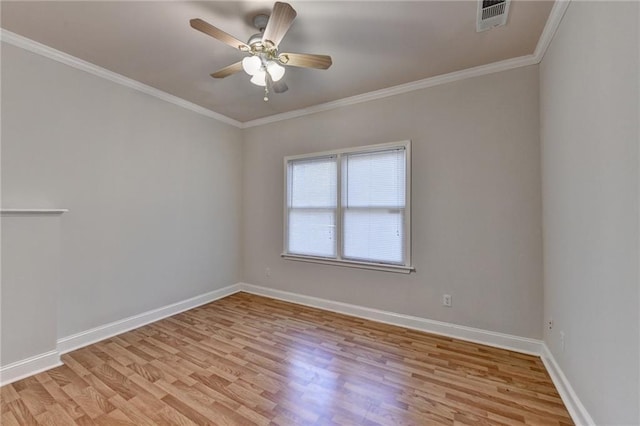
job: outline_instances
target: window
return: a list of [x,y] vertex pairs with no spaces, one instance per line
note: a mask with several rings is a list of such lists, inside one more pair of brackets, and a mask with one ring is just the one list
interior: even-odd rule
[[304,159],[290,162],[289,173],[288,197],[289,201],[288,218],[289,237],[288,244],[289,252],[304,255],[325,257],[332,258],[336,257],[337,177],[336,156],[331,157]]
[[402,142],[290,157],[285,158],[286,195],[285,204],[285,249],[282,257],[292,259],[409,273],[412,269],[410,259],[410,141]]

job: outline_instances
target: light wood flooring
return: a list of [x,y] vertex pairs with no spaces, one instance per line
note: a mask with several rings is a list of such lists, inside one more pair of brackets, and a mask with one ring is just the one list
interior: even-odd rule
[[530,424],[563,425],[572,424],[570,417],[539,358],[359,319],[244,293],[239,293],[215,302],[157,322],[64,355],[62,366],[1,388],[1,426],[41,424],[46,425],[301,425],[343,425]]

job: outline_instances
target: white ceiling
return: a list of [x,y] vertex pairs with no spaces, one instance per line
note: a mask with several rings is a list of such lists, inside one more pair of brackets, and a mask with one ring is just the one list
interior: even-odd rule
[[271,10],[273,1],[190,2],[180,1],[45,1],[2,1],[1,27],[8,30],[242,122],[311,106],[447,73],[533,53],[554,1],[530,1],[512,0],[508,25],[481,33],[475,31],[477,1],[289,1],[299,14],[280,46],[280,52],[329,54],[333,59],[333,66],[327,71],[288,67],[285,80],[290,90],[283,94],[273,94],[269,102],[264,102],[262,88],[249,83],[249,77],[242,72],[223,79],[212,79],[210,73],[241,59],[244,54],[191,28],[188,21],[197,16],[243,41],[257,31],[250,25],[253,15]]

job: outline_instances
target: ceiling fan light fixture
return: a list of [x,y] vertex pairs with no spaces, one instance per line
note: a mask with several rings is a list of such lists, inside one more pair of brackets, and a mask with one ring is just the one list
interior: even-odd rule
[[269,61],[266,66],[267,70],[271,76],[273,81],[276,82],[278,81],[284,76],[285,72],[285,68],[276,62],[274,61]]
[[263,70],[261,70],[256,73],[253,76],[250,81],[252,83],[259,86],[266,86],[266,72]]
[[245,57],[242,61],[242,66],[245,72],[250,75],[254,75],[260,71],[262,67],[262,63],[261,59],[257,56],[251,56]]
[[[222,30],[198,18],[189,20],[191,27],[232,47],[248,54],[244,59],[227,66],[211,74],[212,78],[224,78],[243,70],[249,75],[252,84],[263,87],[265,92],[264,100],[267,101],[269,92],[282,93],[289,89],[283,79],[285,72],[285,66],[289,65],[300,68],[328,69],[332,63],[331,56],[323,55],[299,53],[279,53],[279,44],[291,26],[297,14],[291,5],[282,1],[276,1],[272,9],[271,15],[261,14],[254,16],[253,23],[260,33],[252,34],[247,43],[243,42]],[[509,0],[485,0],[485,2],[498,1],[511,1]]]

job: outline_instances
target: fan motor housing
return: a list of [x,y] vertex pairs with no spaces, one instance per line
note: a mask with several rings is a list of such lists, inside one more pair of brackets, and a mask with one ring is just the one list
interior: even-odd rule
[[255,33],[257,34],[253,34],[249,39],[247,43],[250,46],[252,46],[258,43],[261,43],[262,41],[262,33]]
[[264,31],[267,25],[269,19],[269,15],[263,14],[259,14],[253,17],[253,24],[255,28],[257,28],[260,32]]

